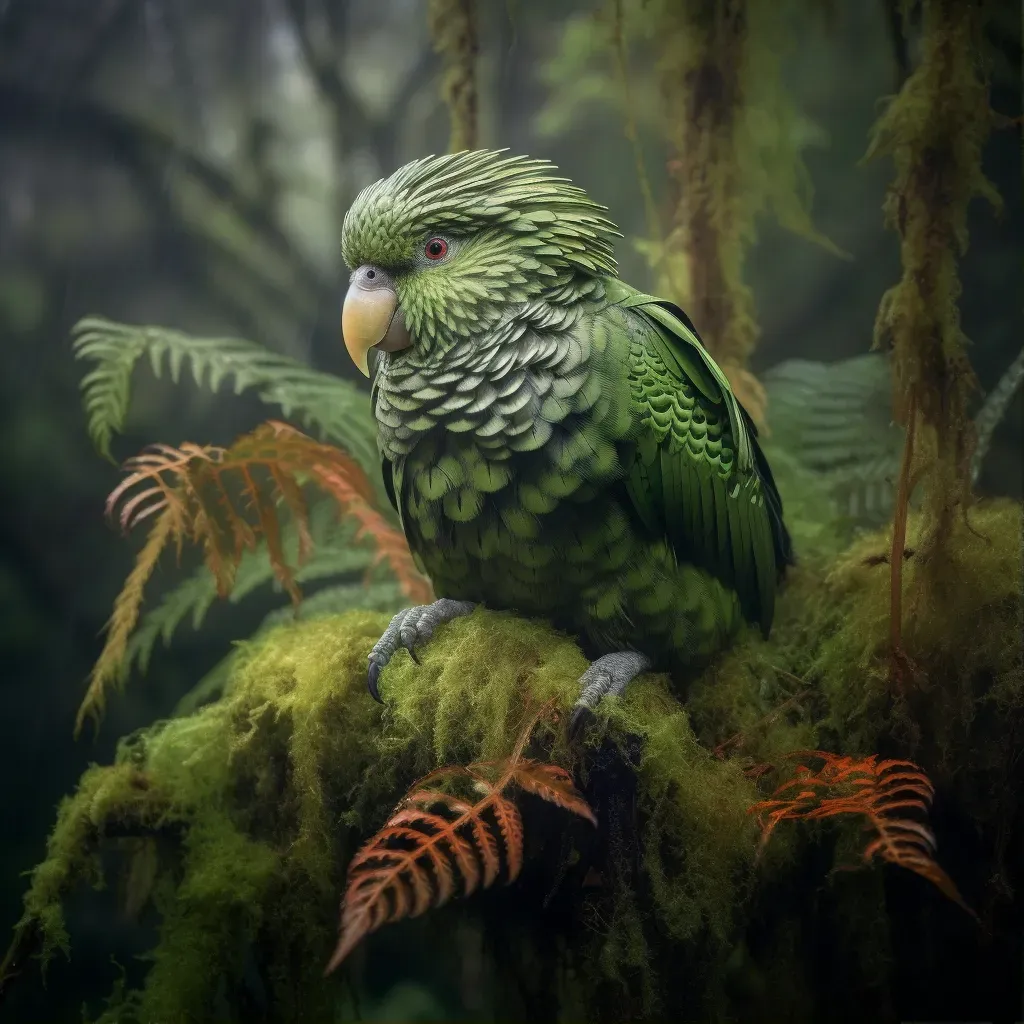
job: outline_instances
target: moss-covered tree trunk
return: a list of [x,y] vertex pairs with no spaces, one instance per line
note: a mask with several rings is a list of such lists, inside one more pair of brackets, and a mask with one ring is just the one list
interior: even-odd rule
[[669,240],[684,256],[688,275],[684,285],[686,306],[722,365],[744,367],[756,340],[752,293],[742,280],[744,241],[750,233],[741,196],[742,178],[738,164],[736,137],[745,102],[747,53],[747,0],[687,0],[666,7],[662,16],[667,31],[661,64],[661,83],[671,135],[673,154],[670,162],[672,218]]
[[[977,384],[968,356],[958,310],[960,287],[957,263],[967,244],[967,212],[971,199],[980,195],[997,204],[1000,198],[981,170],[982,147],[993,123],[980,58],[985,5],[957,0],[923,0],[921,60],[875,126],[868,155],[890,154],[897,169],[885,203],[886,222],[899,233],[903,276],[882,298],[876,322],[876,345],[891,342],[895,419],[908,428],[900,499],[897,503],[893,553],[893,643],[899,647],[901,547],[907,499],[922,474],[926,490],[924,507],[929,526],[920,555],[932,568],[931,578],[940,576],[945,545],[956,510],[969,499],[974,431],[967,405]],[[923,588],[915,597],[925,600],[942,592],[934,585]]]

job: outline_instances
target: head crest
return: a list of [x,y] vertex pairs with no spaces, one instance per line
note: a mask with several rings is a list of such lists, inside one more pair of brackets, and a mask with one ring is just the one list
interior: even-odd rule
[[614,223],[604,215],[608,208],[592,201],[583,190],[567,179],[553,174],[558,168],[546,160],[504,155],[507,150],[476,150],[415,160],[362,190],[345,217],[342,246],[347,265],[358,266],[366,251],[381,252],[396,262],[409,259],[426,233],[472,234],[491,227],[540,240],[533,253],[592,273],[616,274],[612,240],[620,235]]

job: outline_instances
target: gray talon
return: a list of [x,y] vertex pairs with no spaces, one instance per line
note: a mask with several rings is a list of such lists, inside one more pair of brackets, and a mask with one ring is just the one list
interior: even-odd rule
[[429,605],[413,606],[397,613],[370,653],[367,679],[368,691],[375,700],[382,703],[378,688],[378,683],[381,672],[400,648],[406,649],[418,664],[415,648],[431,639],[438,626],[470,613],[476,606],[471,602],[442,598]]
[[568,725],[569,738],[575,738],[581,731],[586,722],[593,718],[593,712],[605,695],[619,696],[633,679],[651,668],[653,663],[649,657],[639,652],[625,651],[604,655],[592,663],[580,679],[581,693],[574,706]]

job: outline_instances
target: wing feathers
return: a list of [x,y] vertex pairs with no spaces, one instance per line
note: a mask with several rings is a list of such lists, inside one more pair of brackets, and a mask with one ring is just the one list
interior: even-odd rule
[[693,431],[682,404],[672,404],[667,413],[672,418],[665,430],[665,409],[658,408],[659,426],[641,388],[638,392],[643,418],[657,447],[655,457],[646,438],[638,446],[638,464],[627,488],[645,523],[659,522],[678,559],[700,565],[736,591],[747,619],[757,622],[766,636],[772,622],[778,577],[792,558],[791,544],[782,517],[782,506],[771,472],[756,440],[756,428],[733,395],[724,374],[704,348],[684,313],[668,303],[636,293],[619,284],[611,300],[633,311],[643,346],[631,354],[645,365],[633,367],[637,380],[652,370],[688,391],[712,422],[722,422],[724,445],[734,451],[732,469],[724,472],[717,455],[698,443],[692,448],[679,440]]

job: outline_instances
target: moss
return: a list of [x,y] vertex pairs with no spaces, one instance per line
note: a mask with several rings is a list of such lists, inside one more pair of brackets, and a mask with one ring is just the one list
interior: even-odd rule
[[958,308],[961,287],[957,264],[967,245],[967,214],[972,198],[983,197],[998,208],[1002,201],[982,170],[982,151],[995,117],[989,106],[981,44],[989,5],[956,3],[951,0],[924,0],[922,7],[921,59],[896,96],[889,102],[873,130],[868,156],[892,155],[896,173],[885,203],[886,223],[899,233],[903,277],[881,299],[875,326],[876,344],[891,343],[895,418],[900,424],[920,426],[917,458],[926,469],[926,501],[932,526],[921,542],[929,552],[942,548],[957,508],[970,495],[970,464],[975,432],[967,412],[969,399],[978,386],[968,355]]
[[476,148],[478,131],[478,101],[477,64],[479,49],[475,0],[431,0],[428,9],[430,29],[435,51],[443,57],[445,67],[441,90],[451,117],[449,153]]
[[[665,1014],[681,1019],[803,1019],[832,1012],[830,987],[860,991],[885,1020],[893,941],[879,870],[837,874],[822,891],[830,867],[855,863],[861,845],[858,824],[781,829],[759,862],[756,826],[747,810],[758,794],[743,768],[805,747],[912,752],[935,780],[947,805],[962,812],[984,841],[977,864],[958,865],[957,879],[968,897],[995,906],[998,886],[1024,883],[1009,857],[1021,768],[1008,754],[1024,718],[1024,682],[1015,643],[1020,615],[1020,507],[1005,501],[979,506],[951,537],[948,587],[926,616],[907,615],[907,648],[929,685],[916,696],[889,693],[882,666],[888,627],[886,534],[863,536],[836,561],[808,558],[786,586],[770,641],[750,635],[690,685],[684,704],[663,675],[644,676],[608,706],[583,749],[571,750],[557,729],[542,726],[537,740],[545,755],[573,769],[603,821],[597,836],[527,808],[528,871],[514,889],[491,892],[372,936],[347,969],[345,982],[319,975],[334,937],[345,863],[415,777],[439,764],[505,756],[528,701],[552,699],[568,709],[587,663],[571,639],[505,613],[480,612],[444,627],[415,663],[400,653],[383,677],[384,709],[365,694],[366,654],[388,621],[383,614],[356,612],[284,625],[241,650],[228,692],[216,703],[125,739],[113,766],[91,768],[60,810],[46,859],[34,873],[23,925],[41,930],[43,956],[69,947],[61,907],[75,884],[102,882],[100,852],[113,837],[163,836],[155,866],[140,873],[163,924],[143,990],[118,994],[104,1020],[193,1021],[214,1006],[219,1019],[267,1019],[343,1019],[350,985],[362,992],[383,950],[434,950],[433,971],[447,970],[443,948],[458,915],[480,915],[492,950],[488,976],[511,1016],[569,1011],[593,1021]],[[837,947],[827,965],[814,967],[822,933]],[[582,887],[591,867],[601,872],[603,887]],[[770,987],[781,972],[792,981],[785,993]],[[388,963],[413,963],[406,953],[391,954]],[[922,526],[911,518],[911,544]]]

